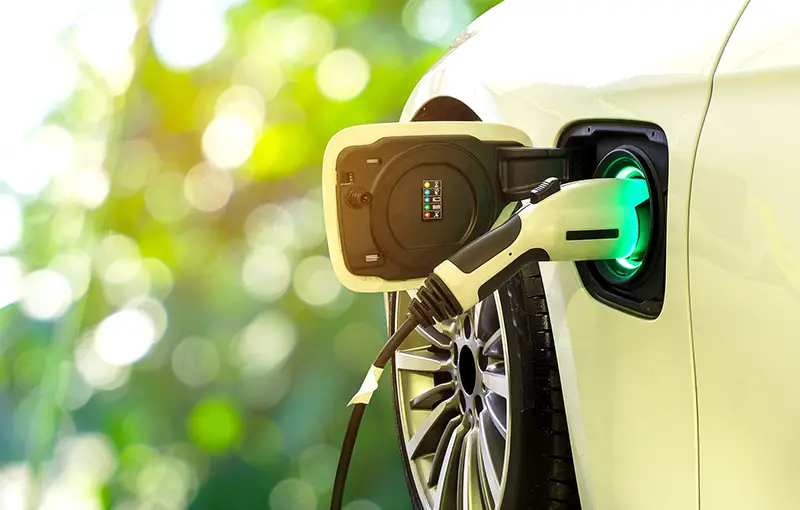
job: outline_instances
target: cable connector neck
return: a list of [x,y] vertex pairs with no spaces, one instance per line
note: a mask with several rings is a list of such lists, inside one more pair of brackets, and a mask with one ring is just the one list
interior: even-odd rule
[[409,306],[409,312],[418,322],[422,327],[431,327],[437,322],[460,315],[464,310],[450,290],[437,274],[432,273],[424,282]]

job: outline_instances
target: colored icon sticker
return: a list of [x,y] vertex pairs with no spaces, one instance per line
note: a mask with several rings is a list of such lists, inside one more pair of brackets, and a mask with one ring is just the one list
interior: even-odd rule
[[430,179],[422,181],[423,203],[423,220],[437,220],[442,219],[443,202],[442,197],[442,180]]

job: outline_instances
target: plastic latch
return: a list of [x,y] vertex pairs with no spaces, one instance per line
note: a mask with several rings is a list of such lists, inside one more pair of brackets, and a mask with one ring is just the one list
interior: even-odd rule
[[530,202],[534,204],[538,203],[557,192],[561,190],[559,178],[552,177],[547,179],[532,190],[530,196]]

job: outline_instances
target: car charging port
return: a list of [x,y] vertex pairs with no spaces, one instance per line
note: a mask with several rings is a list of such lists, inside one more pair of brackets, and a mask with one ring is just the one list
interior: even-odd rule
[[645,319],[655,319],[661,312],[664,296],[666,264],[666,217],[668,173],[668,148],[665,133],[658,126],[636,123],[589,122],[575,125],[566,130],[559,141],[559,147],[579,149],[583,158],[570,168],[570,180],[575,181],[594,178],[610,178],[646,181],[650,198],[637,207],[638,224],[638,240],[629,256],[609,260],[578,262],[576,266],[583,285],[592,297],[610,306]]

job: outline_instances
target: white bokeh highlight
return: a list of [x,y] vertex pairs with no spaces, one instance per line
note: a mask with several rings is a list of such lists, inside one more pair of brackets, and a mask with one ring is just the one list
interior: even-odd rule
[[281,367],[288,359],[296,347],[297,341],[297,331],[292,321],[284,315],[278,312],[265,312],[254,319],[242,332],[233,344],[235,358],[246,374],[252,375],[269,373]]
[[73,300],[77,300],[87,292],[91,279],[91,258],[87,253],[77,249],[60,252],[50,261],[49,268],[54,270],[63,275],[69,283]]
[[94,347],[100,359],[111,365],[118,366],[124,366],[132,364],[144,357],[156,341],[156,327],[151,317],[142,310],[134,309],[123,309],[109,316],[100,323],[94,334]]
[[293,287],[299,298],[309,305],[314,306],[324,306],[332,304],[343,292],[343,288],[334,274],[330,261],[326,256],[314,255],[303,260],[296,266],[293,277]]
[[253,119],[248,115],[244,115],[240,112],[219,114],[210,122],[202,136],[202,146],[203,152],[207,159],[215,165],[221,168],[234,168],[240,166],[250,158],[256,142],[256,133],[251,123]]
[[113,365],[100,358],[94,346],[91,335],[75,349],[75,366],[82,379],[94,390],[110,391],[118,388],[126,384],[130,376],[130,372],[129,367]]
[[316,70],[316,82],[321,93],[326,97],[334,101],[345,101],[355,98],[365,89],[370,77],[370,67],[365,57],[355,50],[347,48],[341,48],[328,53],[321,60]]
[[266,113],[266,106],[264,98],[259,91],[252,87],[243,85],[237,85],[229,88],[221,94],[217,100],[215,111],[216,115],[232,115],[240,117],[247,121],[253,130],[259,130],[264,122]]
[[21,240],[23,230],[22,217],[22,208],[18,201],[11,195],[0,194],[0,218],[2,218],[2,222],[0,222],[0,253],[9,252],[18,246]]
[[72,291],[69,280],[62,274],[51,269],[42,269],[30,273],[24,277],[23,288],[20,303],[23,313],[29,317],[41,321],[52,321],[62,316],[68,309],[72,301]]
[[218,351],[213,343],[203,337],[191,336],[181,341],[174,349],[172,355],[172,365],[173,371],[179,380],[190,387],[200,387],[212,382],[218,374],[220,363]]
[[158,57],[165,66],[174,70],[185,71],[202,65],[210,61],[222,50],[228,39],[228,31],[225,19],[226,5],[216,0],[159,0],[150,23],[150,32],[154,49]]
[[18,259],[14,257],[5,256],[0,258],[0,309],[4,308],[18,301],[22,294],[24,286],[24,278],[23,280],[24,268],[22,262]]
[[54,125],[44,125],[35,131],[32,136],[10,153],[9,159],[0,166],[0,177],[12,190],[21,195],[34,196],[42,192],[55,176],[65,173],[71,168],[75,150],[74,138],[64,128]]
[[266,245],[249,253],[242,267],[242,280],[244,287],[250,295],[260,300],[269,302],[279,299],[288,290],[291,279],[291,268],[289,259],[283,252],[270,246]]
[[105,80],[111,93],[115,95],[125,91],[133,74],[134,64],[130,49],[138,29],[138,19],[129,0],[104,0],[92,2],[89,10],[81,18],[75,29],[75,45],[82,58]]
[[407,32],[414,37],[429,43],[444,47],[448,46],[455,38],[474,18],[472,11],[463,0],[411,0],[406,3],[402,13],[402,22]]
[[256,248],[263,246],[269,246],[276,249],[282,249],[288,247],[294,242],[296,235],[295,220],[287,209],[277,204],[268,203],[255,208],[248,216],[245,222],[245,234],[247,242],[251,247]]
[[187,201],[196,209],[203,212],[212,212],[220,210],[227,205],[235,189],[235,185],[233,177],[230,173],[208,164],[202,163],[192,168],[187,174],[184,183],[184,194]]

